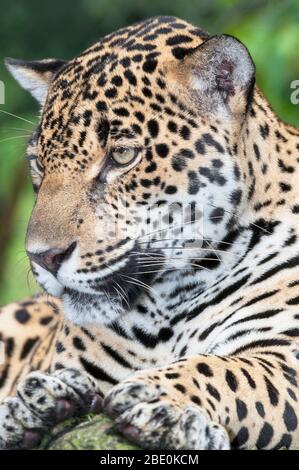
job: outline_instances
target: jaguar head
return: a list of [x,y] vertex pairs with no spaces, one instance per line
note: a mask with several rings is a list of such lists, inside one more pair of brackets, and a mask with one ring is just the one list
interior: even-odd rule
[[7,67],[24,88],[30,91],[42,106],[40,122],[29,143],[26,154],[30,167],[36,198],[27,232],[26,249],[38,282],[52,295],[62,297],[66,316],[75,323],[109,324],[132,308],[137,298],[166,272],[187,266],[188,262],[176,255],[190,243],[195,256],[205,256],[204,245],[222,239],[233,226],[242,210],[245,193],[242,176],[245,171],[236,151],[243,131],[254,85],[254,65],[246,48],[236,39],[226,35],[210,37],[197,28],[174,18],[156,18],[109,35],[69,62],[51,59],[29,62],[7,58]]

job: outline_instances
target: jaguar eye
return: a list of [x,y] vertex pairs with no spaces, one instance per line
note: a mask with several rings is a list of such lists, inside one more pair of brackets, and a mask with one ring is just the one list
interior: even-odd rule
[[126,165],[128,164],[135,159],[138,153],[138,149],[134,148],[130,148],[120,147],[121,148],[116,148],[112,150],[111,155],[115,162],[119,164],[120,165]]

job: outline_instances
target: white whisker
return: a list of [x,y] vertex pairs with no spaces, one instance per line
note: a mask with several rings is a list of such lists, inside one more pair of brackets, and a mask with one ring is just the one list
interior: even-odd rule
[[128,282],[137,286],[142,287],[148,290],[148,291],[156,293],[154,289],[146,284],[142,281],[138,279],[134,278],[131,277],[126,275],[120,274],[120,276],[126,278],[126,282]]
[[[251,225],[259,229],[260,230],[264,231],[266,233],[271,234],[271,232],[255,223],[251,222],[250,221],[250,225]],[[223,209],[224,211],[225,212],[233,216],[235,216],[235,214],[231,211]],[[217,206],[211,203],[206,203],[212,207],[217,208]]]
[[28,138],[31,136],[29,135],[22,135],[20,136],[16,136],[4,138],[5,139],[0,140],[0,143],[11,140],[22,138]]
[[118,294],[124,301],[130,310],[130,306],[125,292],[121,285],[120,285],[115,281],[112,282],[117,285],[122,292],[118,292],[120,291],[115,287],[114,288],[117,292]]
[[31,121],[27,119],[22,117],[6,111],[2,110],[0,110],[0,112],[5,113],[3,114],[9,115],[16,118],[28,123],[34,126],[35,124]]

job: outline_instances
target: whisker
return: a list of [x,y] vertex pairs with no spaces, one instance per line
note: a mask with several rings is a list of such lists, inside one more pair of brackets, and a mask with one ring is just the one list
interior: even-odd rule
[[[266,233],[271,234],[271,232],[255,223],[251,222],[250,221],[250,225],[251,225],[265,232]],[[235,214],[231,211],[223,209],[224,211],[225,212],[229,214],[234,216]],[[209,203],[206,203],[212,207],[217,208],[217,206],[212,204],[212,203],[207,202]]]
[[[199,264],[192,263],[188,263],[185,268],[191,267],[204,269],[210,271],[210,269],[204,266],[202,266]],[[144,267],[148,267],[155,266],[159,265],[159,262],[152,262],[148,264],[140,264],[140,266]],[[173,264],[177,261],[176,259],[168,261],[168,259],[163,266],[164,269],[167,269],[167,264],[175,265]],[[202,258],[199,260],[204,261],[202,260],[207,260],[207,258]],[[215,259],[213,258],[208,258],[211,260],[215,261]],[[184,261],[183,257],[182,260]]]
[[[207,241],[208,244],[216,256],[219,262],[222,262],[226,269],[227,269],[227,267],[224,261],[223,262],[223,258],[222,260],[219,255],[213,247],[211,243]],[[232,255],[234,255],[234,253],[229,253]],[[224,252],[226,251],[224,250],[223,250]]]
[[[136,286],[145,288],[145,287],[135,281],[133,281],[126,279],[126,283],[127,282],[131,284],[136,285]],[[146,289],[149,290],[150,292],[150,289]],[[137,272],[136,274],[138,274]]]
[[238,245],[243,246],[243,244],[239,242],[232,242],[234,243],[223,241],[224,240],[220,240],[209,238],[205,238],[204,241],[206,242],[210,242],[218,244],[223,244],[233,246]]
[[32,275],[34,279],[34,275],[32,271],[31,267],[30,265],[27,271],[26,280],[27,287],[31,296],[33,295],[32,290],[31,284],[30,283],[30,279],[31,281],[30,276]]
[[14,268],[18,267],[18,266],[20,263],[24,263],[27,258],[27,255],[24,255],[14,263]]
[[27,119],[22,117],[6,111],[2,110],[0,110],[0,112],[5,113],[3,114],[9,115],[16,118],[28,123],[34,126],[35,124],[31,121]]
[[32,129],[22,128],[14,127],[10,127],[8,128],[2,128],[1,127],[0,132],[8,132],[12,130],[21,131],[32,132]]
[[[236,256],[236,254],[234,253],[229,252],[225,250],[217,249],[213,248],[211,244],[211,248],[193,247],[183,247],[185,246],[177,247],[163,247],[160,249],[167,250],[177,250],[175,251],[184,250],[188,251],[197,250],[209,252],[213,251],[214,252],[224,253],[228,254],[232,256]],[[132,252],[132,254],[137,254],[144,255],[146,256],[147,254],[152,255],[156,255],[160,253],[154,252],[144,252],[138,251],[136,252]]]
[[126,282],[128,282],[136,285],[140,287],[142,287],[146,289],[150,292],[152,292],[156,293],[154,289],[146,284],[142,281],[138,279],[134,278],[131,277],[126,275],[120,274],[121,277],[127,278]]
[[124,299],[121,294],[115,286],[112,286],[115,291],[117,294],[121,302],[122,299],[123,301]]
[[29,135],[22,135],[20,136],[16,136],[4,138],[5,139],[0,140],[0,143],[11,140],[22,138],[28,138],[31,136]]
[[[176,261],[181,260],[185,261],[192,260],[199,260],[204,261],[208,260],[215,261],[215,258],[205,257],[188,257],[190,258],[182,257],[173,257],[165,259],[165,262],[172,261]],[[148,259],[144,258],[137,260],[138,263],[149,262],[155,263],[159,263],[163,260],[154,260],[152,261]]]
[[[187,266],[179,268],[173,267],[166,267],[162,270],[157,270],[140,272],[140,271],[136,273],[130,273],[133,274],[139,274],[158,273],[163,273],[171,271],[190,271],[190,265]],[[194,265],[194,268],[200,269],[204,269],[210,271],[210,269],[203,267],[199,265]]]
[[117,292],[121,297],[127,305],[130,310],[130,306],[125,292],[121,285],[120,285],[115,281],[113,281],[114,285],[115,283],[123,293],[122,295],[122,293],[118,291],[118,289],[114,287]]
[[[139,237],[137,237],[137,240],[140,240],[151,235],[165,231],[169,231],[169,230],[181,228],[187,225],[189,225],[194,224],[200,220],[201,219],[196,219],[188,222],[184,222],[181,224],[175,225],[171,225],[151,232],[143,236]],[[219,217],[218,215],[217,218]]]
[[[207,242],[213,242],[213,243],[229,245],[233,246],[238,245],[243,246],[243,244],[238,242],[230,243],[232,242],[226,242],[226,241],[209,238],[205,238],[203,239],[198,239],[198,241]],[[144,241],[138,241],[139,244],[147,244],[158,243],[164,241],[175,241],[180,240],[179,238],[175,239],[176,238],[165,238],[161,239]],[[160,249],[180,249],[184,247],[177,247],[173,246],[175,247],[163,247]],[[192,249],[200,249],[197,247],[193,248]],[[186,249],[189,248],[191,249],[190,247],[186,247]],[[202,250],[205,248],[199,248]]]
[[141,244],[146,244],[157,243],[163,241],[172,241],[174,242],[178,240],[182,240],[179,238],[163,238],[161,239],[151,240],[143,241],[143,242],[138,240],[138,243]]

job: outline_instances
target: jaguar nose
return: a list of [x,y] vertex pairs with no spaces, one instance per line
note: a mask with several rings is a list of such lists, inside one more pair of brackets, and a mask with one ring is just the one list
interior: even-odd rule
[[28,256],[30,260],[36,263],[54,275],[56,275],[63,262],[69,258],[73,252],[76,246],[76,242],[73,242],[68,248],[64,249],[58,248],[54,248],[46,250],[47,251],[32,253],[34,252],[27,251]]

